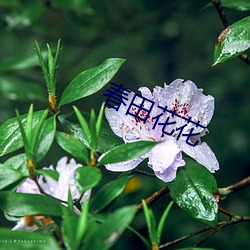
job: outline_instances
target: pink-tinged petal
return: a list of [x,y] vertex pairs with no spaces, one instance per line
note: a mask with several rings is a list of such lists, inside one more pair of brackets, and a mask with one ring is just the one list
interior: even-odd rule
[[181,150],[178,145],[175,139],[173,138],[169,138],[169,140],[164,141],[153,148],[149,153],[149,160],[148,164],[154,171],[157,177],[165,182],[169,182],[175,179],[176,177],[177,168],[185,165],[185,161],[183,160],[182,159]]
[[[202,93],[204,89],[198,89],[196,85],[191,81],[185,81],[181,79],[177,79],[170,84],[165,86],[163,91],[164,93],[164,97],[162,101],[160,101],[160,106],[167,106],[169,110],[173,111],[174,109],[178,115],[184,116],[186,118],[192,117],[192,121],[198,122],[199,121],[202,126],[206,127],[209,123],[212,117],[214,110],[214,98],[208,94],[207,96]],[[176,126],[179,127],[188,123],[183,119],[175,116]],[[189,123],[185,130],[189,129],[195,126],[191,123]],[[199,127],[195,130],[199,132],[203,130],[203,128]],[[167,115],[170,116],[170,114]]]
[[[52,194],[54,193],[57,188],[57,181],[53,179],[48,177],[49,176],[39,176],[38,181],[39,184],[45,193],[46,193],[53,196]],[[47,168],[42,168],[45,169],[55,170],[53,166],[52,165]]]
[[62,157],[58,162],[56,168],[59,174],[59,178],[58,181],[56,181],[48,177],[44,177],[45,181],[43,181],[43,178],[39,179],[39,184],[41,185],[45,192],[51,195],[56,198],[66,201],[67,201],[68,197],[68,190],[70,189],[72,196],[73,199],[79,198],[80,194],[77,188],[76,183],[74,177],[76,169],[82,165],[76,163],[74,159],[70,159],[69,163],[67,157]]
[[146,87],[143,87],[139,88],[139,90],[140,91],[142,96],[148,99],[153,100],[153,96],[150,90],[148,90],[150,89]]
[[140,157],[138,158],[124,162],[115,163],[113,164],[109,164],[105,165],[106,169],[110,170],[111,171],[118,172],[129,171],[137,167],[137,165],[138,165],[147,157]]
[[207,144],[208,143],[202,142],[201,144],[194,147],[191,146],[185,143],[187,142],[181,140],[179,144],[183,151],[184,152],[199,163],[204,166],[212,173],[219,169],[219,164],[217,160],[215,155],[211,149]]
[[38,194],[40,194],[40,192],[35,182],[32,180],[28,178],[17,188],[17,190],[15,191],[22,193]]
[[135,123],[133,117],[129,115],[125,115],[129,106],[129,105],[133,98],[135,93],[131,92],[132,93],[129,93],[127,97],[129,99],[124,103],[126,103],[126,107],[123,103],[121,105],[118,111],[117,111],[113,108],[105,108],[105,114],[106,118],[108,121],[111,128],[116,135],[122,138],[125,138],[125,135],[128,140],[135,140],[139,138],[140,138],[140,136],[137,130],[135,130]]
[[[142,87],[138,89],[141,91],[143,97],[145,97],[153,101],[154,103],[153,109],[152,110],[150,114],[150,118],[148,122],[149,126],[149,130],[151,134],[151,136],[144,139],[153,139],[156,141],[160,141],[162,136],[162,126],[156,125],[154,129],[152,129],[155,124],[156,120],[155,116],[156,117],[159,116],[162,112],[162,111],[159,107],[158,109],[158,105],[160,105],[160,102],[164,101],[166,102],[164,95],[164,90],[162,87],[156,86],[154,89],[152,95],[150,91],[147,87]],[[162,123],[165,122],[165,116],[160,116],[158,123]],[[141,127],[141,131],[142,130],[146,127],[142,125]],[[154,120],[151,118],[155,118]]]
[[[155,105],[151,112],[150,116],[145,123],[141,120],[137,118],[130,114],[131,113],[137,114],[138,110],[134,105],[135,104],[139,106],[141,105],[143,99],[137,96],[133,101],[133,105],[134,106],[130,107],[130,103],[131,103],[135,93],[131,92],[127,97],[129,101],[126,101],[127,105],[125,106],[122,104],[117,112],[114,108],[105,108],[105,115],[108,121],[111,128],[116,135],[122,138],[126,142],[138,140],[155,140],[156,136],[158,140],[161,134],[157,137],[156,135],[157,131],[152,129],[153,123],[150,117],[154,116],[154,112],[159,112]],[[152,103],[146,100],[143,105],[146,110],[150,109]],[[147,111],[145,115],[141,113],[143,111],[140,111],[140,115],[146,117]],[[129,112],[126,116],[127,110]],[[146,89],[142,90],[146,92]]]
[[140,133],[139,131],[133,123],[132,120],[134,118],[128,115],[126,117],[126,111],[123,113],[111,108],[105,108],[105,115],[111,128],[116,135],[122,138],[123,138],[124,141],[129,140],[127,141],[132,140],[130,141],[136,140],[140,138]]

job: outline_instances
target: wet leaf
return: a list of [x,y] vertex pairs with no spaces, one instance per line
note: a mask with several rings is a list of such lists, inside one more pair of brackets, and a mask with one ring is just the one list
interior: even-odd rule
[[48,169],[38,169],[40,170],[36,170],[36,172],[37,174],[45,176],[50,178],[56,181],[60,180],[59,179],[59,174],[56,170]]
[[46,155],[50,148],[54,139],[56,127],[56,123],[55,116],[53,116],[46,120],[45,120],[41,133],[39,140],[39,142],[37,152],[37,160],[38,162],[42,160]]
[[56,132],[56,139],[61,148],[63,149],[70,154],[81,163],[84,164],[88,165],[89,161],[88,160],[88,153],[85,145],[78,139],[74,136],[67,133],[61,132]]
[[[100,131],[99,139],[97,143],[97,152],[103,153],[108,151],[117,146],[123,144],[123,143],[122,139],[115,135],[106,121],[102,121],[102,125]],[[73,135],[77,138],[85,145],[89,148],[89,145],[76,118],[74,113],[71,113],[71,114],[59,116],[60,121],[68,132]],[[91,116],[87,113],[83,112],[84,118],[85,116],[88,121],[90,117]]]
[[[0,156],[2,156],[6,154],[14,151],[22,147],[23,143],[20,131],[18,122],[16,117],[8,120],[0,126]],[[41,118],[44,111],[37,111],[39,112],[34,112],[33,121],[33,127],[37,124],[40,119]],[[25,124],[27,118],[27,114],[20,116],[22,123]]]
[[21,153],[23,154],[16,155],[10,158],[4,162],[4,165],[8,166],[10,168],[17,170],[25,175],[29,176],[29,172],[27,168],[26,161],[27,160],[26,157],[25,153]]
[[185,159],[186,163],[186,167],[179,168],[176,179],[169,183],[170,195],[178,205],[181,208],[195,218],[209,225],[209,226],[216,227],[217,223],[218,205],[213,195],[215,193],[218,191],[217,185],[216,181],[211,173],[204,167],[198,163],[190,159]]
[[136,141],[129,143],[120,145],[114,148],[109,152],[103,156],[98,164],[98,166],[109,164],[126,161],[134,159],[139,157],[145,154],[151,150],[152,148],[158,144],[158,142],[150,141]]
[[233,24],[225,29],[219,36],[215,46],[214,57],[214,62],[213,66],[219,63],[225,62],[240,55],[250,47],[250,16],[249,16]]
[[128,181],[132,176],[126,176],[128,177],[123,177],[110,182],[105,185],[99,190],[98,191],[94,197],[91,204],[91,208],[92,208],[94,212],[98,212],[108,205],[116,198],[122,193]]
[[38,215],[40,214],[58,216],[62,216],[63,214],[63,210],[66,209],[61,203],[51,197],[37,194],[16,193],[14,192],[1,192],[0,195],[0,208],[7,213],[12,216]]
[[78,189],[81,194],[88,190],[89,189],[95,187],[100,181],[102,177],[100,169],[93,167],[81,167],[76,170],[75,178]]
[[24,179],[26,176],[19,171],[16,170],[8,166],[0,164],[0,190],[1,190],[10,185],[16,182],[16,181]]
[[61,106],[75,101],[93,94],[100,90],[103,87],[111,80],[123,63],[124,63],[125,59],[117,58],[111,58],[106,60],[98,66],[82,72],[75,77],[69,84],[63,92],[59,106]]

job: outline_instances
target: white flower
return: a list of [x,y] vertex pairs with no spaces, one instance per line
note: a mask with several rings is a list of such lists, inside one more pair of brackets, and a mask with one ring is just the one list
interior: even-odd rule
[[[46,169],[56,170],[59,174],[59,178],[57,182],[55,180],[46,176],[39,176],[38,183],[45,193],[63,201],[68,201],[68,190],[70,190],[73,199],[79,199],[80,195],[79,191],[78,191],[74,177],[76,169],[82,165],[76,163],[74,159],[72,159],[67,163],[67,157],[64,157],[59,160],[55,169],[52,165],[48,168],[43,168]],[[39,228],[36,224],[45,225],[50,223],[53,221],[49,217],[41,216],[25,216],[19,220],[16,226],[11,230],[20,230],[20,229],[29,231],[33,231]],[[37,194],[41,194],[35,182],[28,178],[17,188],[17,192]],[[89,198],[90,194],[90,189],[86,192],[85,192],[80,202],[84,201],[85,199]],[[75,210],[76,214],[79,211]],[[36,223],[35,225],[34,220]]]
[[[210,148],[205,142],[201,142],[201,137],[205,135],[206,128],[212,117],[214,110],[214,99],[211,95],[206,96],[202,93],[203,89],[197,89],[196,85],[191,81],[184,81],[181,79],[177,79],[169,85],[165,85],[163,88],[158,86],[154,87],[153,94],[148,88],[144,87],[139,89],[144,97],[154,102],[153,108],[145,123],[129,114],[125,115],[135,93],[131,92],[128,96],[127,106],[121,105],[118,111],[111,108],[105,108],[105,115],[111,127],[115,134],[123,139],[125,143],[140,140],[164,141],[151,150],[148,154],[130,161],[113,164],[107,164],[106,168],[112,171],[127,171],[133,169],[146,158],[149,158],[148,166],[153,169],[157,177],[166,182],[174,180],[176,176],[177,168],[186,165],[182,157],[182,152],[184,152],[198,162],[204,166],[213,173],[219,169],[219,164],[214,154]],[[171,112],[175,111],[179,115],[185,118],[199,123],[202,127],[198,126],[196,128],[193,123],[163,110],[166,106]],[[167,125],[163,134],[163,126],[158,123],[164,123],[169,118],[169,123],[175,123]],[[151,104],[145,100],[143,108],[149,109]],[[189,139],[185,134],[191,133],[200,133],[199,135],[191,136]],[[139,106],[142,101],[138,97],[134,102]],[[140,118],[146,118],[146,114],[141,111]],[[179,135],[179,131],[175,129],[183,127],[182,132]],[[136,107],[133,112],[137,113],[138,109]]]

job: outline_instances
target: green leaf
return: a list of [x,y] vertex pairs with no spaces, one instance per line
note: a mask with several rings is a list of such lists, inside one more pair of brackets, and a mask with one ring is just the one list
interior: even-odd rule
[[57,62],[59,54],[60,48],[60,39],[59,39],[57,44],[56,55],[55,53],[55,58],[53,57],[51,49],[49,45],[50,44],[47,44],[48,56],[48,71],[45,70],[44,67],[45,62],[41,62],[41,60],[43,60],[42,56],[41,56],[39,51],[40,49],[38,45],[36,45],[37,47],[38,54],[39,60],[41,64],[44,75],[48,75],[45,79],[47,84],[47,88],[48,90],[49,96],[55,96],[56,84],[55,74],[57,66]]
[[245,18],[244,18],[228,27],[223,31],[222,32],[219,36],[215,46],[214,57],[214,62],[213,66],[219,63],[225,62],[240,55],[250,47],[250,16],[249,16]]
[[31,101],[38,101],[42,102],[46,100],[43,89],[40,85],[17,79],[13,77],[2,76],[1,78],[0,76],[0,93],[7,98],[11,100],[20,101],[26,101],[24,102]]
[[[2,156],[6,154],[14,151],[22,147],[23,143],[21,135],[19,128],[19,125],[16,117],[8,120],[0,126],[0,156]],[[39,112],[34,112],[33,119],[33,127],[37,124],[43,113],[43,111],[37,111]],[[22,124],[25,124],[27,118],[27,114],[20,116],[21,120],[22,120]]]
[[96,149],[97,138],[96,137],[96,116],[94,110],[95,109],[91,109],[90,118],[90,127],[91,143],[91,149],[95,151]]
[[65,218],[62,223],[62,230],[64,241],[67,247],[67,249],[77,250],[81,244],[82,239],[85,233],[87,228],[88,208],[88,201],[85,201],[83,204],[82,212],[80,216],[81,217],[75,216],[65,217]]
[[26,161],[27,159],[25,153],[23,153],[9,158],[9,159],[4,162],[4,165],[9,167],[10,168],[17,170],[27,176],[29,175],[29,172],[27,168]]
[[95,167],[80,167],[82,168],[77,168],[75,175],[75,178],[78,189],[81,194],[82,194],[89,189],[95,187],[100,181],[102,177],[100,169],[99,169]]
[[62,233],[65,245],[66,245],[67,249],[72,250],[77,250],[77,244],[76,239],[77,227],[79,220],[78,216],[72,216],[68,217],[65,217],[62,223]]
[[210,226],[216,227],[217,223],[218,205],[213,195],[213,194],[218,192],[217,184],[215,179],[213,175],[203,166],[196,162],[190,159],[185,159],[186,163],[186,167],[179,168],[176,179],[168,184],[169,186],[171,196],[178,205],[181,208],[195,218],[201,221]]
[[19,171],[16,170],[9,167],[5,165],[0,164],[0,190],[1,190],[10,185],[20,180],[20,181],[26,177],[26,176]]
[[68,188],[68,206],[67,206],[70,211],[73,212],[74,212],[74,204],[71,192],[70,188]]
[[103,103],[100,109],[100,111],[97,118],[96,125],[96,135],[97,141],[98,141],[101,129],[103,117],[104,109],[104,103]]
[[246,11],[250,10],[250,1],[248,0],[236,0],[238,1],[232,0],[221,0],[221,3],[223,7],[225,7],[233,9],[240,11]]
[[142,199],[143,208],[146,221],[148,229],[148,231],[152,245],[155,244],[157,244],[157,238],[156,227],[156,223],[154,215],[151,209],[149,209],[145,201],[143,200]]
[[88,223],[87,224],[88,219],[89,205],[89,201],[87,200],[85,200],[83,204],[82,210],[77,227],[76,238],[77,245],[77,249],[79,249],[80,244],[81,246],[81,242],[82,240],[84,235],[85,235]]
[[128,181],[132,176],[126,176],[128,177],[119,178],[106,184],[101,188],[98,191],[94,197],[91,204],[92,209],[94,212],[98,212],[100,211],[108,205],[116,198],[122,193]]
[[[32,153],[36,154],[36,148],[38,145],[40,141],[38,140],[41,138],[42,132],[44,128],[45,122],[45,120],[48,114],[48,110],[44,110],[44,111],[41,118],[38,122],[37,124],[32,131],[33,133],[33,135],[31,139],[31,149]],[[50,145],[52,143],[48,143],[50,147]],[[54,119],[54,117],[51,118]],[[53,136],[54,138],[54,135]]]
[[88,157],[88,153],[86,148],[84,144],[75,137],[67,133],[61,132],[56,132],[56,139],[61,148],[63,149],[70,154],[76,159],[83,164],[89,165],[88,164],[89,162]]
[[[16,114],[19,127],[20,132],[21,134],[24,147],[24,149],[27,159],[31,159],[32,155],[30,149],[30,145],[27,137],[26,134],[23,124],[21,120],[21,118],[18,110],[16,110]],[[32,114],[29,112],[27,115],[27,119],[26,124],[29,124],[30,123],[30,119]]]
[[57,227],[56,223],[50,223],[46,225],[43,225],[36,230],[35,232],[40,233],[41,233],[49,235],[53,234],[54,231],[56,231]]
[[[23,127],[25,131],[25,134],[27,138],[28,143],[30,143],[32,135],[31,137],[31,133],[32,129],[33,111],[33,104],[31,104],[28,112],[26,125],[25,128]],[[22,126],[21,122],[20,124],[19,122],[20,127]]]
[[57,181],[58,181],[59,177],[59,173],[55,170],[49,169],[38,169],[40,170],[36,170],[36,172],[37,174],[49,177],[54,180]]
[[17,231],[12,231],[5,229],[1,228],[0,231],[1,238],[0,249],[23,250],[28,250],[32,249],[41,250],[59,250],[61,249],[58,245],[54,239],[54,238],[49,235],[44,234],[35,232]]
[[[102,124],[101,128],[98,142],[97,147],[97,152],[103,153],[108,151],[115,147],[124,143],[123,140],[114,134],[107,122],[103,121],[102,120]],[[70,114],[66,115],[59,116],[59,119],[63,126],[69,133],[73,135],[77,138],[85,145],[89,148],[90,147],[88,142],[87,142],[86,138],[83,133],[81,128],[77,122],[76,118]],[[89,114],[85,113],[84,114],[85,117],[89,118]]]
[[63,92],[59,106],[62,106],[93,94],[100,90],[103,87],[111,80],[123,63],[124,63],[125,59],[117,58],[112,58],[106,60],[98,66],[82,72],[75,77],[69,84]]
[[53,216],[62,216],[63,214],[63,210],[67,208],[66,207],[56,200],[48,196],[36,194],[17,193],[13,192],[1,192],[0,195],[0,208],[5,212],[12,216],[38,215],[41,214]]
[[123,232],[128,225],[130,224],[134,217],[137,207],[135,206],[128,206],[116,210],[114,213],[110,214],[103,224],[97,226],[92,229],[89,234],[86,240],[86,243],[83,248],[84,250],[95,249],[100,249],[105,250],[110,248],[117,240]]
[[56,117],[54,116],[46,120],[45,121],[43,125],[41,133],[39,139],[37,151],[37,161],[39,162],[45,157],[51,146],[53,142],[55,136],[56,126]]
[[143,155],[150,151],[152,148],[158,144],[158,142],[150,141],[135,141],[137,142],[133,142],[125,144],[120,145],[116,147],[109,152],[102,158],[98,164],[98,166],[114,163],[126,161],[134,159]]
[[39,45],[37,41],[35,39],[35,45],[38,58],[41,68],[43,72],[47,88],[48,91],[52,90],[50,88],[50,80],[49,75],[45,62],[44,57],[42,53]]
[[73,106],[74,109],[78,120],[81,126],[82,131],[87,142],[90,147],[91,143],[91,138],[92,140],[90,130],[88,124],[86,120],[79,110],[78,109],[77,107]]
[[162,232],[166,219],[167,218],[171,208],[174,202],[172,200],[168,205],[163,214],[158,225],[157,232],[157,244],[160,244],[160,240],[161,238]]

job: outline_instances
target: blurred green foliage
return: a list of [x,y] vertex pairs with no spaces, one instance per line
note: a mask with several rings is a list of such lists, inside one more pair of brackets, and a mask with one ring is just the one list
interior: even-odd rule
[[[215,175],[220,188],[240,180],[250,174],[249,145],[250,134],[249,130],[250,116],[249,107],[250,101],[249,66],[237,59],[212,68],[214,44],[220,32],[224,29],[213,7],[205,7],[209,1],[153,0],[119,0],[115,1],[81,0],[0,0],[0,105],[0,124],[14,116],[14,109],[18,108],[22,114],[27,111],[31,100],[35,103],[35,110],[46,108],[42,102],[45,97],[41,92],[46,90],[42,72],[38,66],[34,48],[34,39],[38,40],[42,48],[48,42],[54,49],[59,38],[63,48],[60,53],[57,74],[57,95],[61,96],[63,90],[72,79],[80,72],[95,66],[111,57],[125,58],[126,61],[113,80],[135,91],[142,86],[152,87],[169,83],[177,78],[191,79],[207,94],[214,96],[216,103],[214,116],[208,128],[210,132],[205,139],[217,156],[221,168]],[[249,222],[228,228],[214,236],[202,246],[228,250],[245,249],[249,246]],[[170,213],[162,240],[165,242],[188,233],[202,226],[202,224],[193,220],[181,210],[174,206]],[[126,204],[137,203],[164,185],[161,181],[140,176],[137,191],[124,195],[120,202]],[[237,214],[246,215],[250,211],[249,201],[250,197],[246,190],[232,195],[220,205]],[[77,107],[88,112],[92,106],[98,111],[104,99],[104,88],[99,93],[77,102]],[[126,232],[113,249],[143,249],[140,239]],[[22,95],[14,95],[10,85],[17,80],[24,89],[30,85],[40,93],[25,99]],[[46,166],[57,161],[64,153],[56,144],[40,166]],[[231,23],[249,15],[249,11],[241,12],[225,9]],[[155,213],[161,215],[170,200],[163,198],[152,206]],[[135,220],[135,227],[142,233],[147,233],[144,217],[141,213]],[[105,172],[105,176],[111,179],[118,174]],[[66,111],[74,111],[65,106]]]

